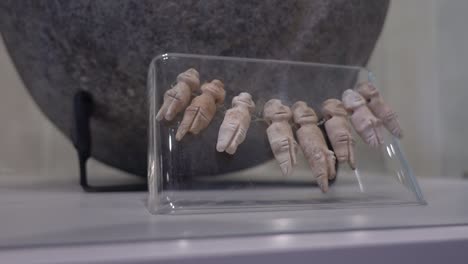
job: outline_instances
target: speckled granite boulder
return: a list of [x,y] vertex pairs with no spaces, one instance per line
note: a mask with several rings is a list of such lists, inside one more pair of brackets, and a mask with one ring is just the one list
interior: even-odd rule
[[97,102],[96,115],[92,122],[93,146],[93,156],[100,161],[135,174],[146,175],[147,132],[146,81],[148,66],[153,57],[164,52],[194,53],[231,56],[284,59],[332,63],[350,65],[363,65],[367,62],[381,30],[390,0],[312,0],[294,1],[290,0],[248,1],[226,0],[184,1],[166,0],[162,1],[146,0],[103,0],[57,1],[1,0],[0,5],[0,29],[10,54],[28,90],[41,109],[60,130],[69,137],[71,133],[72,97],[78,89],[90,90]]

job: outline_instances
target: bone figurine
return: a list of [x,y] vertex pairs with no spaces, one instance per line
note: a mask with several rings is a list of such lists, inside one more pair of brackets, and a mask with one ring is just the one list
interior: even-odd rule
[[376,87],[370,83],[364,82],[359,85],[356,90],[359,93],[368,101],[367,105],[375,115],[377,117],[382,120],[383,124],[387,129],[390,133],[399,138],[403,137],[402,136],[402,131],[398,121],[396,113],[386,104]]
[[244,141],[251,122],[251,115],[255,109],[255,105],[250,94],[243,92],[234,97],[232,101],[232,108],[227,111],[219,131],[217,144],[216,148],[218,152],[226,152],[232,155],[235,153],[239,145]]
[[315,112],[312,108],[308,107],[306,103],[302,101],[297,101],[292,107],[294,122],[300,126],[296,133],[300,145],[307,161],[320,188],[324,193],[328,191],[328,179],[334,179],[336,175],[335,164],[335,156],[333,152],[328,149],[324,136],[320,128],[317,126],[318,118]]
[[349,89],[343,92],[342,100],[345,108],[351,115],[351,122],[354,128],[361,138],[368,144],[373,147],[376,147],[383,143],[382,130],[382,121],[374,116],[370,109],[367,107],[365,99],[358,93],[353,90]]
[[289,107],[282,104],[280,100],[276,99],[270,99],[264,106],[263,117],[269,125],[267,132],[268,139],[273,153],[280,166],[282,172],[284,176],[288,176],[292,174],[293,170],[293,166],[297,163],[296,157],[297,149],[297,143],[294,138],[292,129],[289,123],[292,117],[292,113]]
[[194,98],[189,106],[186,108],[183,119],[176,133],[176,140],[179,141],[189,132],[193,134],[198,134],[209,125],[216,112],[217,106],[224,102],[225,96],[224,84],[218,80],[214,80],[209,83],[203,84],[201,88],[202,94]]
[[189,105],[192,93],[194,91],[198,90],[200,85],[199,74],[195,69],[191,68],[186,71],[181,73],[177,77],[177,82],[175,86],[165,92],[164,97],[164,101],[162,106],[157,114],[156,118],[159,122],[165,118],[168,122],[169,121],[173,120],[177,114],[181,112]]
[[352,135],[351,128],[348,119],[348,114],[341,101],[337,99],[327,99],[322,105],[322,111],[325,121],[325,129],[332,146],[338,162],[348,162],[349,166],[354,170],[356,168],[355,164],[354,151],[355,141]]

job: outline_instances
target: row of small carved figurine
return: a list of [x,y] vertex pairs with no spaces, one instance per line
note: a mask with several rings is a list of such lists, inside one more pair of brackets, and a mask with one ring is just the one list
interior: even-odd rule
[[[290,108],[277,99],[272,99],[265,103],[263,111],[263,117],[268,124],[267,135],[273,153],[281,168],[283,175],[287,176],[291,174],[296,163],[297,144],[293,134],[293,130],[290,123],[291,119],[299,126],[296,133],[299,144],[318,184],[323,192],[328,191],[328,181],[336,177],[335,162],[347,162],[351,168],[355,169],[354,147],[355,141],[352,136],[349,120],[359,136],[368,144],[375,147],[383,143],[383,139],[381,130],[383,125],[396,137],[403,136],[396,115],[383,100],[378,91],[371,83],[361,83],[355,90],[347,89],[342,96],[342,101],[335,99],[329,99],[323,102],[321,111],[324,117],[326,131],[334,151],[328,149],[324,136],[318,125],[318,117],[314,110],[302,101],[295,102]],[[188,132],[198,134],[209,125],[216,112],[217,106],[224,103],[225,95],[224,84],[216,79],[201,86],[202,94],[192,99],[192,92],[200,88],[199,73],[193,68],[181,73],[177,77],[177,84],[165,93],[163,105],[157,114],[156,119],[160,121],[164,119],[170,121],[174,119],[177,114],[185,110],[184,115],[176,134],[176,140],[180,141]],[[232,155],[236,152],[238,146],[245,140],[255,106],[250,94],[243,92],[232,99],[232,108],[227,111],[219,131],[216,149],[220,152],[226,152]]]

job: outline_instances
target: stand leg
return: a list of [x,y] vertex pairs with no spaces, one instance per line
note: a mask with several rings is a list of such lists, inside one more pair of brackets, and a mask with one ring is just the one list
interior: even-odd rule
[[[324,124],[320,125],[319,126],[323,134],[327,145],[329,150],[333,150],[330,140],[327,134],[325,129]],[[334,179],[330,180],[329,181],[329,186],[332,186],[335,182],[337,178],[339,169],[339,164],[337,159],[336,158],[335,169],[336,173],[336,177]]]
[[142,184],[117,185],[105,186],[93,186],[89,185],[87,175],[87,169],[86,164],[91,154],[92,144],[90,129],[90,120],[93,113],[94,107],[92,96],[87,91],[79,91],[74,95],[73,110],[74,129],[73,132],[73,142],[78,155],[80,175],[80,184],[85,192],[118,192],[141,191],[147,191],[147,184]]

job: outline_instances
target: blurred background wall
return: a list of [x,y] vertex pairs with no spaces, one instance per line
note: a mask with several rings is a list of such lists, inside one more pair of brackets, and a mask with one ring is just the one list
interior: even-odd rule
[[376,75],[378,85],[381,87],[384,97],[399,115],[405,135],[403,141],[404,149],[416,174],[421,176],[442,175],[442,150],[440,88],[438,66],[440,54],[438,24],[440,12],[440,1],[430,0],[417,0],[403,1],[393,0],[391,5],[383,32],[368,66]]
[[[439,1],[431,0],[417,0],[403,1],[393,0],[391,4],[385,27],[368,66],[375,74],[379,85],[386,99],[395,109],[399,115],[405,134],[402,143],[417,177],[461,177],[468,168],[468,141],[463,137],[468,131],[468,117],[465,102],[468,102],[468,88],[464,88],[468,82],[468,54],[465,50],[468,45],[468,18],[465,14],[468,10],[468,1],[462,0]],[[3,45],[3,40],[0,41],[0,184],[15,176],[17,182],[20,177],[24,183],[61,185],[76,180],[78,170],[72,145],[40,112],[25,90]],[[92,161],[89,168],[102,180],[110,176],[124,180],[127,176],[100,164]]]

